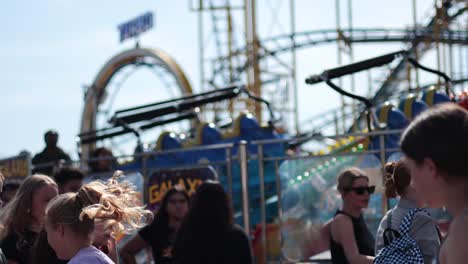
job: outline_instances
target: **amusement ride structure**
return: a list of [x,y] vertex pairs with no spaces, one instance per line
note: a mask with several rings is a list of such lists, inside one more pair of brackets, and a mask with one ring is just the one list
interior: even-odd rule
[[[259,230],[266,230],[266,224],[276,222],[280,226],[282,254],[271,248],[275,238],[268,237],[268,232],[260,232],[257,252],[262,260],[279,258],[301,259],[307,257],[304,252],[294,257],[284,247],[303,247],[299,234],[308,233],[332,215],[338,203],[334,182],[338,171],[348,166],[358,166],[368,170],[376,184],[381,184],[381,167],[387,160],[399,158],[398,145],[399,134],[416,114],[435,104],[452,100],[466,106],[465,90],[468,79],[468,51],[467,4],[459,1],[435,1],[423,21],[418,20],[417,0],[410,1],[408,6],[413,12],[413,25],[405,28],[353,28],[353,0],[346,0],[347,27],[342,24],[344,1],[336,0],[334,8],[336,24],[334,28],[297,32],[295,14],[301,2],[276,0],[258,1],[200,0],[189,2],[190,9],[198,14],[199,30],[200,82],[197,89],[193,88],[181,66],[165,52],[157,49],[137,47],[118,54],[106,63],[86,92],[79,140],[82,161],[90,159],[93,150],[107,140],[129,133],[137,138],[137,147],[133,160],[120,164],[119,169],[130,171],[139,171],[145,176],[160,169],[170,169],[189,166],[209,165],[215,170],[216,177],[228,188],[239,220],[248,231],[260,223]],[[337,67],[307,78],[306,84],[325,83],[341,94],[339,107],[300,121],[298,100],[301,80],[297,77],[298,51],[313,48],[320,45],[336,45]],[[105,108],[107,99],[116,97],[106,92],[113,79],[125,74],[125,67],[136,71],[140,66],[152,69],[168,88],[177,90],[178,94],[172,98],[137,106],[111,110]],[[355,47],[373,43],[401,43],[400,51],[366,60],[355,61]],[[161,132],[159,138],[149,144],[150,148],[144,147],[140,136],[150,129],[184,121],[186,125],[183,131]],[[388,206],[387,200],[380,192],[371,203],[372,213],[366,217],[374,224]],[[360,71],[367,72],[368,88],[365,96],[358,96],[355,74]],[[311,153],[298,151],[302,145],[311,141],[325,142],[321,150]],[[440,76],[433,84],[422,81],[423,70]],[[372,80],[371,69],[385,64],[390,65],[379,72],[380,83]],[[426,54],[436,55],[431,66],[421,63]],[[267,23],[276,30],[260,28]],[[323,136],[331,132],[332,136]],[[333,82],[336,77],[338,85]]]
[[[107,171],[122,170],[138,187],[143,201],[155,210],[164,191],[176,184],[183,184],[191,194],[203,180],[218,179],[225,187],[232,200],[236,221],[252,236],[257,263],[287,260],[293,262],[305,260],[320,252],[312,250],[324,222],[332,217],[341,202],[336,187],[336,177],[340,170],[352,166],[364,169],[377,189],[364,216],[373,231],[383,214],[392,203],[382,192],[382,167],[386,162],[401,159],[398,142],[402,131],[418,113],[439,103],[454,102],[468,109],[468,2],[451,0],[404,1],[413,18],[409,26],[396,28],[380,27],[355,27],[356,17],[367,15],[356,9],[357,2],[350,0],[321,1],[277,0],[189,0],[189,8],[198,18],[199,83],[191,85],[189,73],[169,54],[158,48],[144,46],[137,42],[135,47],[121,52],[108,60],[86,88],[78,141],[81,169],[89,174],[89,179],[110,177],[92,173],[90,163],[100,159],[112,159],[112,167]],[[327,102],[331,108],[313,115],[300,104],[305,89],[313,89],[316,94],[329,92],[327,86],[337,92],[339,103]],[[323,22],[311,30],[297,30],[312,18],[297,17],[303,6],[311,7],[311,2],[318,6],[316,12],[328,12],[336,23],[326,29]],[[143,70],[149,71],[156,91],[139,91],[119,97],[130,76]],[[21,163],[14,157],[1,164],[4,175],[12,176],[3,169],[22,167],[22,176],[31,175],[31,164],[29,155],[20,155]],[[152,27],[152,12],[148,13],[119,27],[124,33],[122,39],[135,33],[133,26]],[[328,54],[320,54],[325,62],[304,53],[329,45]],[[111,149],[117,157],[96,157],[94,151],[102,146]],[[299,77],[298,72],[303,72],[304,59],[320,65]],[[435,217],[440,220],[445,214],[435,212]],[[131,98],[136,100],[135,105],[127,105]],[[131,141],[131,149],[122,146]],[[356,51],[368,48],[363,54]],[[381,50],[379,44],[387,44]]]

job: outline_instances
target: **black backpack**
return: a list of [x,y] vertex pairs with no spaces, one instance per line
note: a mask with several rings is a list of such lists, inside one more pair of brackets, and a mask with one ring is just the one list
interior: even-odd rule
[[390,220],[388,226],[383,235],[385,247],[384,247],[379,251],[374,260],[374,264],[424,264],[424,259],[421,251],[415,240],[409,235],[409,230],[413,217],[417,212],[424,211],[424,209],[416,208],[408,212],[400,224],[400,228],[399,233],[391,228],[391,211],[389,217]]

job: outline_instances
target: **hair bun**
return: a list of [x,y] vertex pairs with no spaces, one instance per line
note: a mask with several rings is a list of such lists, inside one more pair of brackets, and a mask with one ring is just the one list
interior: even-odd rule
[[396,184],[394,176],[397,165],[397,163],[395,162],[389,162],[384,165],[385,180],[385,195],[389,198],[395,198],[397,195]]

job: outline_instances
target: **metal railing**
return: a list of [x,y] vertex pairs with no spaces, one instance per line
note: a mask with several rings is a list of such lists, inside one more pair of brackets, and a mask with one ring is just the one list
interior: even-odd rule
[[[143,177],[143,201],[148,203],[148,185],[151,172],[162,168],[173,169],[196,165],[205,165],[212,166],[217,173],[218,179],[222,182],[232,199],[234,209],[238,212],[236,222],[241,223],[248,234],[252,234],[256,224],[256,230],[260,230],[260,246],[257,250],[257,257],[261,258],[262,263],[276,262],[285,263],[292,260],[283,250],[287,239],[284,229],[288,224],[284,222],[284,215],[288,213],[289,208],[283,202],[288,199],[289,191],[295,188],[301,189],[301,182],[296,174],[290,175],[296,171],[283,168],[294,167],[300,170],[302,166],[309,169],[300,174],[304,177],[304,184],[310,184],[315,176],[319,179],[320,175],[314,175],[309,171],[339,160],[346,160],[340,166],[349,166],[360,163],[352,160],[361,160],[365,157],[374,157],[379,167],[375,168],[380,174],[390,153],[398,152],[398,148],[390,149],[385,147],[388,136],[397,136],[401,133],[400,129],[390,131],[376,131],[369,133],[353,133],[340,135],[320,136],[313,136],[294,139],[294,142],[304,142],[326,138],[335,139],[335,142],[348,141],[340,146],[320,155],[315,155],[308,153],[296,153],[290,156],[284,150],[281,155],[269,153],[271,146],[287,146],[293,139],[260,140],[247,142],[243,141],[239,142],[160,151],[145,152],[129,156],[124,156],[76,161],[74,164],[85,168],[89,162],[107,159],[125,159],[132,158],[137,167],[129,167],[125,172],[139,171]],[[175,163],[171,165],[167,164],[163,167],[158,166],[157,159],[183,155],[191,157],[192,163]],[[321,199],[333,192],[338,193],[333,189],[336,173],[327,179],[326,189],[318,189]],[[275,256],[269,255],[271,244],[279,239],[281,251]],[[388,200],[382,195],[382,202],[376,212],[377,216],[383,214],[388,208]],[[269,234],[265,231],[273,222],[278,229],[278,237],[268,238]],[[206,153],[210,151],[215,151],[220,157],[214,161],[209,161]],[[378,142],[380,148],[368,149],[362,146],[367,139],[367,144]],[[300,256],[296,261],[309,261],[308,256]],[[320,222],[320,216],[315,218],[308,219],[314,222]],[[111,169],[125,168],[125,163]],[[290,183],[293,178],[298,185]],[[313,204],[320,201],[308,201]],[[323,211],[332,209],[324,207]],[[359,151],[358,146],[362,147]]]

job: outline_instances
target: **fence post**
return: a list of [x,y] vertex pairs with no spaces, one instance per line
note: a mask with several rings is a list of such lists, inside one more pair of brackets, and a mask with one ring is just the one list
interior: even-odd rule
[[264,161],[263,145],[261,142],[258,146],[258,152],[257,159],[258,157],[259,175],[260,198],[261,221],[261,226],[262,230],[261,237],[261,243],[262,255],[261,263],[266,263],[266,258],[267,260],[266,254],[267,250],[266,249],[266,211],[265,206],[266,208],[265,199],[265,188],[264,183],[265,185],[264,174],[264,169],[263,165]]
[[244,227],[245,232],[250,236],[250,217],[249,210],[248,177],[248,162],[247,143],[244,139],[239,142],[239,158],[241,178],[242,194],[242,208]]
[[232,201],[233,197],[232,182],[232,148],[230,147],[225,149],[226,158],[226,162],[227,180],[227,184],[229,197],[230,197]]
[[149,187],[148,189],[149,178],[147,164],[148,154],[144,153],[143,154],[141,157],[142,159],[142,164],[143,182],[143,200],[144,204],[148,204],[149,201],[148,196],[149,198]]
[[[385,183],[385,173],[384,168],[386,161],[385,141],[385,136],[381,134],[380,136],[379,134],[380,153],[381,169],[383,180],[384,185]],[[386,198],[385,192],[383,192],[382,197],[383,197],[382,202],[382,212],[384,216],[389,207],[389,201],[387,196]]]

